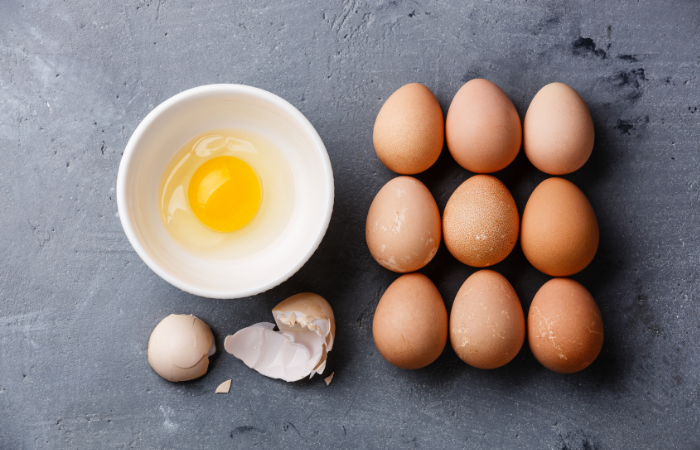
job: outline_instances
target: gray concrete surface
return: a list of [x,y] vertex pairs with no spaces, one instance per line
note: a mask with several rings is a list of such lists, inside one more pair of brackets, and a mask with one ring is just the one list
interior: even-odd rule
[[[700,1],[524,1],[264,2],[173,0],[131,1],[0,1],[0,449],[420,448],[519,449],[700,449],[700,294],[698,285],[700,189]],[[373,121],[384,100],[405,82],[423,82],[435,92],[445,112],[458,87],[473,77],[485,77],[502,86],[523,116],[531,97],[546,83],[562,80],[577,89],[590,107],[596,127],[596,149],[584,168],[568,177],[588,195],[599,217],[602,244],[592,265],[575,277],[593,293],[603,313],[606,335],[601,357],[586,371],[565,377],[545,370],[525,347],[512,363],[496,371],[482,371],[465,366],[448,346],[439,360],[424,370],[404,371],[388,365],[375,350],[371,333],[372,314],[382,292],[397,277],[372,261],[364,241],[364,218],[375,193],[393,176],[375,157],[371,137]],[[334,169],[337,193],[334,214],[325,240],[307,265],[287,283],[254,298],[226,301],[196,298],[168,285],[142,264],[121,230],[115,198],[116,175],[124,145],[141,119],[159,103],[182,90],[208,83],[243,83],[270,90],[296,105],[316,127],[327,146]],[[157,322],[170,313],[193,313],[211,325],[220,348],[224,337],[246,325],[271,319],[270,308],[289,295],[305,290],[317,291],[331,302],[337,317],[337,344],[328,361],[336,377],[329,387],[319,378],[292,384],[263,378],[226,353],[214,357],[207,376],[189,383],[169,384],[150,370],[146,356],[147,338]],[[537,288],[548,279],[529,266],[518,247],[497,269],[513,283],[526,311]],[[473,270],[455,261],[443,247],[424,271],[436,283],[449,307],[461,283]],[[436,165],[421,176],[443,208],[450,194],[468,175],[445,151]],[[521,156],[498,176],[511,189],[520,210],[543,176]],[[230,395],[213,395],[217,384],[233,378]]]

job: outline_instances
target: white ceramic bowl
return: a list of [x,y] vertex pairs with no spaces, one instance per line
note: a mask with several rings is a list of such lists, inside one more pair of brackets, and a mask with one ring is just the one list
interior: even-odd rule
[[[208,85],[187,90],[165,101],[148,114],[133,133],[123,154],[117,179],[117,197],[120,220],[130,243],[146,264],[163,279],[184,291],[200,296],[214,298],[237,298],[251,296],[277,286],[298,271],[308,260],[317,248],[326,232],[332,212],[334,193],[332,169],[326,148],[313,126],[294,106],[272,93],[245,85]],[[159,185],[167,164],[181,147],[195,136],[208,131],[223,128],[243,129],[263,136],[274,143],[287,160],[294,180],[295,203],[289,223],[270,245],[250,256],[229,261],[212,261],[192,254],[176,243],[164,227],[157,204]]]

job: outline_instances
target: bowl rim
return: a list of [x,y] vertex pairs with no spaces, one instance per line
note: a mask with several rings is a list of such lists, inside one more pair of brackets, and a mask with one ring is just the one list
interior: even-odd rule
[[[241,84],[210,84],[196,87],[183,91],[169,98],[150,111],[138,125],[129,139],[121,159],[118,171],[116,192],[119,217],[123,229],[132,247],[149,268],[170,284],[184,291],[197,296],[218,299],[231,299],[249,297],[266,291],[279,285],[291,277],[307,262],[317,249],[326,233],[331,219],[334,202],[334,181],[332,167],[327,150],[317,131],[306,117],[294,106],[286,100],[266,90]],[[314,144],[314,151],[320,158],[324,168],[323,175],[328,196],[322,225],[319,232],[303,257],[283,274],[259,286],[243,290],[225,290],[201,288],[184,281],[167,271],[151,257],[142,244],[135,230],[127,205],[127,179],[131,168],[136,145],[157,118],[179,103],[195,97],[207,96],[221,93],[232,94],[241,94],[259,98],[276,106],[288,114],[311,140]]]

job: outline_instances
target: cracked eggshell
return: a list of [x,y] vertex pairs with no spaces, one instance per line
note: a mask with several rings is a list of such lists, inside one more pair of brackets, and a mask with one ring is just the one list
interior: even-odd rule
[[178,315],[172,314],[162,320],[155,328],[150,337],[148,347],[148,361],[151,366],[161,377],[174,382],[191,380],[206,374],[209,362],[208,357],[214,354],[215,348],[213,335],[208,325],[193,315]]
[[249,367],[268,377],[292,382],[317,373],[321,374],[325,370],[327,354],[333,347],[335,332],[335,322],[333,312],[327,301],[319,295],[312,293],[301,293],[287,299],[276,306],[272,312],[279,331],[274,331],[275,325],[271,323],[259,323],[243,329],[232,335],[226,337],[224,344],[225,350],[240,359]]
[[389,97],[380,110],[376,119],[373,132],[373,143],[378,157],[387,168],[399,174],[415,174],[425,171],[435,163],[441,153],[444,142],[444,124],[442,110],[433,93],[424,85],[417,83],[411,83],[400,88]]
[[534,97],[526,112],[523,128],[523,145],[526,156],[537,169],[552,175],[561,175],[570,173],[582,167],[591,155],[594,143],[594,125],[588,108],[581,96],[571,87],[563,83],[552,83],[543,87]]
[[390,285],[378,303],[374,317],[372,330],[375,344],[379,352],[389,363],[404,369],[417,369],[427,366],[438,358],[446,345],[448,330],[448,320],[446,308],[442,298],[436,287],[426,276],[419,273],[412,273],[401,276]]
[[294,331],[305,327],[319,334],[323,337],[326,347],[326,351],[332,350],[335,334],[335,325],[334,314],[330,305],[323,297],[317,294],[309,292],[305,292],[290,297],[283,301],[273,308],[272,312],[279,329],[283,331]]
[[452,307],[450,317],[450,339],[452,346],[458,357],[471,366],[482,369],[492,369],[500,367],[511,361],[521,349],[525,338],[525,320],[522,306],[512,286],[504,276],[492,270],[480,270],[471,275],[463,284],[458,292]]
[[445,129],[448,149],[458,164],[470,171],[477,173],[489,173],[498,171],[509,165],[516,157],[520,149],[522,138],[522,129],[519,116],[511,100],[496,84],[484,79],[473,79],[462,86],[453,99],[448,110]]
[[582,270],[594,259],[599,243],[599,228],[594,210],[583,192],[570,181],[560,178],[552,177],[540,183],[530,196],[523,212],[521,234],[521,247],[526,258],[534,267],[546,274],[557,277],[570,276]]
[[475,175],[468,179],[458,187],[447,202],[443,216],[443,234],[446,246],[452,255],[462,263],[475,267],[485,267],[493,265],[505,259],[514,248],[518,238],[520,222],[518,212],[513,198],[506,186],[495,177],[487,175]]
[[400,273],[413,272],[423,267],[430,262],[438,250],[441,238],[441,222],[438,207],[432,195],[425,185],[413,177],[402,176],[390,180],[376,195],[370,207],[366,224],[366,241],[371,254],[378,263],[389,270]]
[[528,317],[528,339],[531,351],[537,360],[548,369],[560,373],[573,373],[586,368],[596,359],[603,345],[604,329],[600,311],[590,292],[578,282],[565,278],[555,278],[544,284],[536,294],[530,306]]

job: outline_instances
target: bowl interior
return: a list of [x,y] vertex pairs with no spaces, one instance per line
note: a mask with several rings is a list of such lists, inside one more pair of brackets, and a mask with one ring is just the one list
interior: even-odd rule
[[[330,218],[334,196],[332,172],[327,152],[318,134],[300,112],[281,98],[260,89],[236,85],[212,85],[193,89],[179,94],[160,105],[147,116],[134,133],[127,146],[120,166],[117,190],[120,216],[127,236],[142,259],[159,275],[172,284],[195,295],[217,298],[235,298],[253,295],[278,285],[297,271],[314,252],[326,231]],[[231,260],[211,260],[192,254],[175,242],[163,225],[157,204],[159,184],[168,163],[179,149],[192,138],[207,131],[223,128],[241,129],[261,135],[274,144],[287,160],[294,180],[295,202],[289,223],[267,247],[251,255]]]

